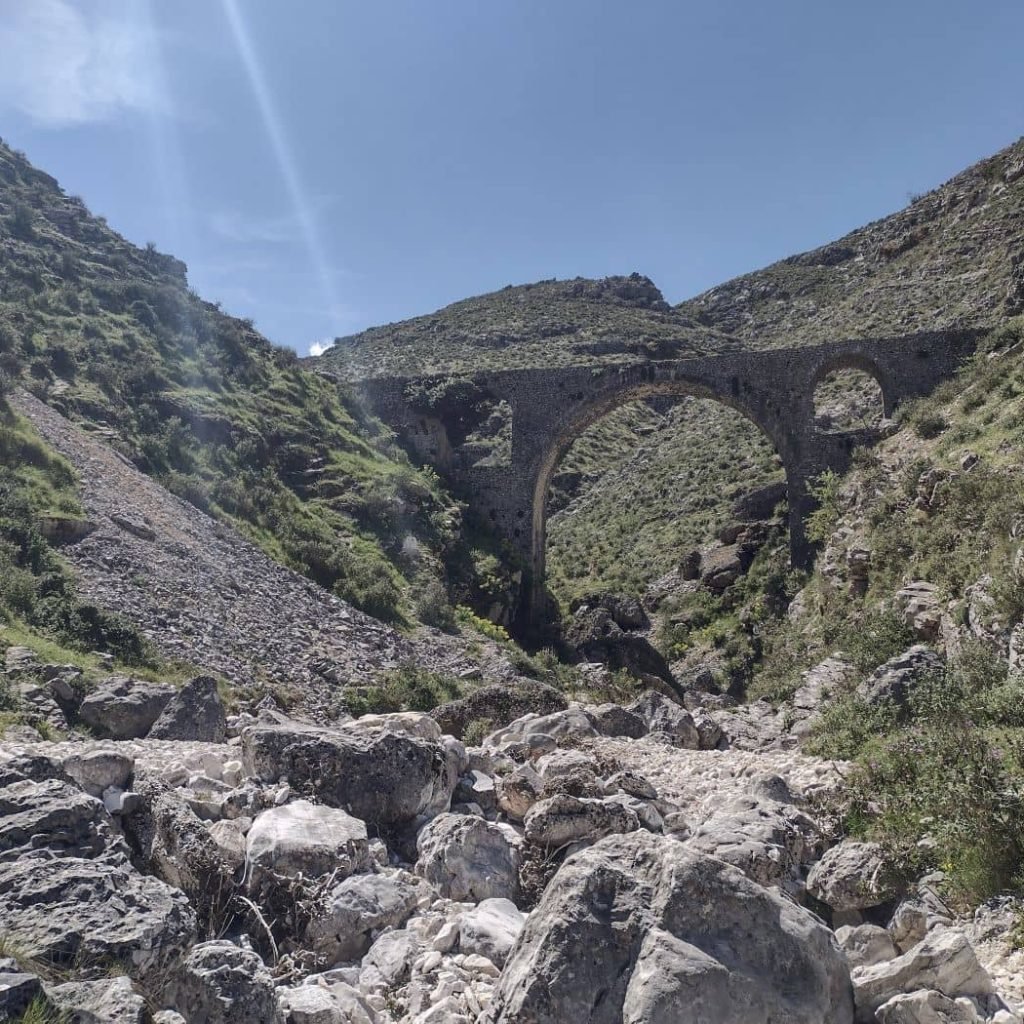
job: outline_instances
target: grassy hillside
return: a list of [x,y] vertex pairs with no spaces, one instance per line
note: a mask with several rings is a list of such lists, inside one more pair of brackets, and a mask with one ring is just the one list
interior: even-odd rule
[[[778,619],[764,631],[764,659],[753,680],[752,693],[784,698],[799,682],[797,671],[839,651],[855,668],[845,686],[833,695],[811,747],[822,754],[856,760],[840,811],[847,831],[882,841],[910,876],[935,867],[945,871],[952,895],[970,903],[1020,884],[1024,861],[1024,667],[1021,657],[1024,613],[1024,475],[1024,317],[1015,317],[993,331],[972,363],[931,397],[904,410],[901,429],[875,449],[859,453],[854,471],[832,488],[814,525],[826,544],[802,596],[803,614]],[[913,679],[906,699],[869,700],[857,687],[881,662],[923,641],[944,655],[946,667]],[[906,587],[927,597],[912,606]],[[867,566],[866,579],[851,568]]]
[[550,519],[548,553],[549,585],[564,607],[585,594],[609,590],[642,595],[647,584],[675,566],[686,552],[705,542],[728,519],[730,505],[745,492],[784,478],[771,445],[751,423],[734,411],[709,400],[686,399],[661,411],[641,402],[624,406],[582,436],[571,449],[553,483],[553,503],[559,500],[559,486],[575,496]]
[[385,431],[331,381],[304,369],[291,351],[274,347],[247,322],[229,317],[188,289],[185,265],[149,246],[142,250],[127,242],[19,154],[0,143],[0,360],[4,369],[49,404],[102,435],[172,491],[236,525],[277,558],[373,614],[394,619],[411,616],[415,590],[440,576],[442,554],[458,539],[459,515],[434,476],[414,468]]
[[[43,522],[75,520],[80,514],[77,481],[71,467],[44,443],[28,422],[15,413],[2,395],[7,384],[0,373],[0,650],[12,645],[28,647],[49,663],[78,665],[88,675],[100,668],[99,654],[110,654],[119,663],[143,674],[158,667],[157,657],[136,630],[123,620],[79,599],[70,573],[44,535]],[[0,730],[23,714],[24,708],[0,673]],[[170,666],[160,665],[167,676]]]
[[812,344],[843,337],[890,336],[945,327],[994,326],[1001,317],[1024,312],[1024,138],[991,157],[977,163],[938,188],[912,198],[907,207],[824,246],[735,279],[678,305],[675,309],[717,330],[729,332],[755,347]]

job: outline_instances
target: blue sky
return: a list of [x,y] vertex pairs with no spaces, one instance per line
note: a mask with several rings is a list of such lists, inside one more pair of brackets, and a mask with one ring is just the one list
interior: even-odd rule
[[1024,134],[1024,4],[1019,0],[884,0],[838,3],[816,0],[374,0],[0,0],[0,134],[128,237],[185,258],[193,287],[237,315],[251,316],[271,339],[304,351],[327,338],[425,312],[466,296],[540,278],[646,272],[673,302],[781,257],[813,247],[906,204],[908,193],[924,191]]

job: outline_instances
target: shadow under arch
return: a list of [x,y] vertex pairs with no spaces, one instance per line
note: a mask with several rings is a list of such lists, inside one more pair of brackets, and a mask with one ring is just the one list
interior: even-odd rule
[[580,408],[545,447],[537,469],[533,489],[531,514],[529,611],[531,618],[535,618],[545,604],[547,525],[547,500],[552,479],[558,466],[574,442],[590,427],[621,406],[654,397],[678,399],[692,397],[713,401],[737,412],[756,427],[771,443],[782,464],[788,490],[792,487],[797,460],[789,437],[776,424],[765,422],[736,395],[725,394],[683,377],[664,380],[647,380],[612,389],[596,397]]

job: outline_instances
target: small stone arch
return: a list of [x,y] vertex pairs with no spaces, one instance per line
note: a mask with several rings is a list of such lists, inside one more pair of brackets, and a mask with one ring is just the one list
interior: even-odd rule
[[819,385],[832,373],[843,370],[852,370],[862,372],[871,378],[878,384],[882,397],[883,414],[885,418],[890,418],[894,410],[897,399],[897,390],[894,382],[887,371],[879,362],[867,355],[853,351],[847,351],[824,359],[816,368],[810,380],[808,394],[812,407],[815,393]]
[[772,423],[768,423],[737,397],[740,388],[730,388],[728,394],[722,394],[708,387],[684,378],[658,379],[648,371],[638,381],[608,390],[580,407],[570,419],[545,447],[534,475],[531,509],[531,532],[529,550],[530,576],[530,608],[534,615],[541,606],[545,589],[547,532],[547,499],[552,478],[558,466],[574,442],[582,433],[616,409],[631,402],[656,397],[682,398],[689,396],[714,401],[736,411],[755,426],[771,443],[780,459],[789,489],[796,482],[794,476],[795,459],[790,451],[787,435]]

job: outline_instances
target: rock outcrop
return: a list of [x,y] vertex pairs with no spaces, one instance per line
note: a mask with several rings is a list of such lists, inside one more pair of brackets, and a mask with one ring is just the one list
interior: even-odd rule
[[851,1024],[853,1001],[847,964],[830,931],[809,913],[756,885],[735,869],[677,843],[642,831],[606,838],[566,861],[528,922],[501,976],[488,1021],[500,1024],[643,1022],[689,1018],[722,1024],[783,1020],[797,1024]]

